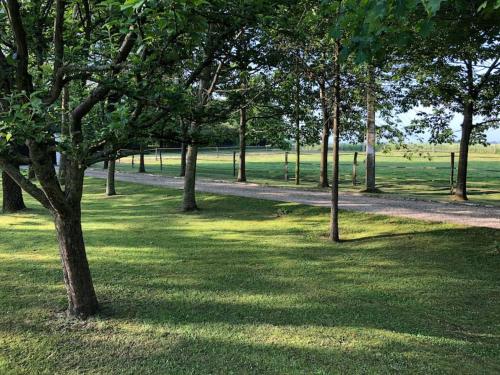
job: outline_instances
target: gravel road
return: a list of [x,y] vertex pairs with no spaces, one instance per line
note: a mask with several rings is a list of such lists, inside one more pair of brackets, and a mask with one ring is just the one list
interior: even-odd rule
[[[444,203],[416,200],[372,196],[354,193],[341,192],[339,199],[339,205],[341,209],[393,216],[440,222],[447,222],[470,226],[485,227],[500,229],[500,207],[489,207],[460,203]],[[264,186],[248,183],[235,183],[224,181],[217,181],[202,179],[197,179],[196,190],[201,192],[255,198],[275,201],[292,202],[308,205],[326,207],[330,205],[330,193],[326,191],[308,191]],[[116,172],[116,181],[131,182],[154,186],[183,189],[183,179],[174,177],[147,174]],[[90,177],[106,178],[106,170],[90,169],[85,174]]]

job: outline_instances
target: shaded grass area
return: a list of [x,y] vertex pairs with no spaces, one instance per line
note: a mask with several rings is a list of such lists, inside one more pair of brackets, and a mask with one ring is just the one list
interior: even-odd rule
[[[448,201],[454,198],[450,195],[450,153],[440,152],[431,154],[431,159],[415,156],[410,160],[397,153],[389,154],[377,153],[377,186],[384,193],[443,201]],[[473,202],[500,206],[500,154],[470,153],[468,176],[469,199]],[[249,182],[278,186],[295,187],[294,174],[296,157],[293,152],[289,152],[289,182],[284,181],[284,152],[254,152],[250,150],[247,155],[247,177]],[[233,180],[233,154],[204,151],[200,153],[197,168],[197,175],[204,178]],[[340,155],[341,169],[340,174],[341,186],[344,191],[359,191],[363,189],[365,172],[364,153],[359,153],[357,170],[358,186],[352,186],[352,171],[353,153],[347,152]],[[146,170],[151,173],[161,173],[171,176],[178,176],[180,168],[180,158],[177,152],[168,152],[163,154],[163,168],[160,170],[160,162],[153,154],[146,156]],[[301,187],[316,188],[319,180],[319,153],[308,152],[301,156]],[[132,157],[122,159],[117,168],[122,171],[138,171],[138,157],[134,157],[134,164],[132,168]],[[455,182],[458,159],[458,154],[455,161]]]
[[327,241],[328,211],[320,208],[226,196],[200,194],[201,212],[193,214],[180,213],[180,191],[118,183],[119,197],[104,198],[104,181],[87,179],[82,213],[88,253],[102,312],[99,316],[84,322],[71,321],[62,314],[66,301],[51,218],[30,199],[27,203],[31,210],[15,215],[0,215],[0,374],[36,373],[147,374],[236,374],[429,373],[491,374],[500,372],[500,286],[499,231],[346,212],[341,213],[343,244],[332,244]]

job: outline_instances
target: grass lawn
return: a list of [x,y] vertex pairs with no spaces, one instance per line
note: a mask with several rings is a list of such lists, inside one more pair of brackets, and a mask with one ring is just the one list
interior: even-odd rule
[[[414,156],[410,161],[399,153],[386,154],[377,153],[377,186],[385,193],[433,200],[448,201],[453,198],[450,194],[450,153],[444,152],[431,153],[432,159]],[[469,158],[468,179],[468,191],[470,202],[494,205],[500,205],[500,154],[471,153]],[[277,186],[295,187],[294,175],[296,158],[293,152],[289,152],[289,171],[290,181],[284,181],[284,152],[255,152],[250,150],[247,155],[247,181]],[[197,168],[197,175],[204,178],[233,180],[233,153],[219,153],[204,151],[200,153]],[[363,188],[365,172],[364,153],[358,155],[358,186],[352,187],[352,172],[353,152],[341,153],[341,186],[344,191],[359,191]],[[305,152],[301,158],[302,188],[316,188],[319,180],[319,152]],[[162,173],[172,176],[178,176],[180,167],[180,158],[177,152],[164,153],[164,168],[160,171],[160,163],[153,154],[146,157],[147,171],[151,173]],[[132,167],[132,157],[122,159],[116,168],[123,171],[138,171],[138,157],[134,158],[134,167]],[[455,182],[458,163],[458,153],[455,162]]]
[[119,197],[104,198],[104,181],[88,179],[86,184],[83,208],[84,227],[90,263],[103,313],[83,323],[66,318],[61,312],[66,303],[53,226],[49,216],[31,200],[26,201],[31,210],[15,215],[0,215],[0,374],[274,374],[399,373],[500,374],[500,231],[423,222],[348,212],[341,212],[342,237],[347,241],[335,246],[325,239],[329,216],[327,209],[234,197],[199,194],[200,213],[180,214],[181,192],[118,182]]

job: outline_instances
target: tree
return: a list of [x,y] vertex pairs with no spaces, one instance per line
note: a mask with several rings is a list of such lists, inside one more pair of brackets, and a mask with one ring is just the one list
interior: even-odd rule
[[500,27],[498,20],[500,9],[493,9],[489,12],[482,12],[484,1],[464,1],[445,2],[432,20],[432,41],[419,34],[415,34],[413,38],[419,42],[404,57],[404,62],[401,70],[407,77],[411,77],[407,98],[408,102],[438,109],[432,117],[423,113],[415,125],[429,128],[433,135],[431,142],[449,141],[454,137],[443,137],[444,133],[450,135],[450,126],[440,126],[444,123],[438,117],[444,120],[450,112],[462,114],[459,161],[455,197],[460,200],[467,200],[467,170],[469,145],[483,139],[484,131],[500,124],[500,112],[499,108],[500,86]]
[[[2,95],[2,101],[10,103],[2,114],[2,136],[0,144],[0,168],[28,193],[41,203],[54,217],[68,299],[68,314],[84,318],[98,311],[98,304],[87,259],[81,224],[81,203],[84,173],[87,166],[108,159],[110,154],[123,145],[108,141],[112,133],[133,134],[136,127],[149,125],[152,121],[125,121],[124,126],[133,129],[107,127],[98,127],[96,106],[104,101],[114,92],[126,93],[129,101],[135,101],[145,93],[132,87],[131,77],[143,67],[174,66],[182,57],[171,52],[179,50],[190,51],[194,45],[192,36],[196,35],[195,26],[186,21],[180,26],[170,27],[180,12],[187,17],[193,9],[186,5],[182,10],[157,4],[155,8],[146,6],[144,1],[128,1],[124,6],[119,2],[108,1],[106,7],[85,2],[83,8],[73,1],[55,0],[53,6],[34,1],[5,0],[8,18],[2,13],[2,24],[6,30],[8,41],[0,40],[2,52],[8,50],[14,71],[15,88],[10,95]],[[68,109],[69,137],[56,138],[54,125],[63,87],[71,86],[71,105]],[[19,172],[15,161],[23,156],[13,152],[11,146],[14,142],[26,144],[29,150],[29,160],[40,185],[34,184]],[[64,189],[57,178],[51,155],[56,148],[67,156]],[[163,48],[157,48],[146,64],[140,57],[141,45],[160,43]],[[166,106],[158,100],[148,98],[158,109]],[[181,34],[185,38],[181,44],[177,42]]]

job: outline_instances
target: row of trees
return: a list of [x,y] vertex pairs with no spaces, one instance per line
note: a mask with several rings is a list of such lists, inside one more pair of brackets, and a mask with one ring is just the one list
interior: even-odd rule
[[[81,204],[85,168],[100,161],[108,161],[108,194],[113,194],[114,163],[131,144],[143,147],[149,139],[182,143],[185,156],[183,210],[197,210],[195,190],[197,151],[214,129],[223,132],[228,123],[237,122],[240,142],[239,181],[245,181],[245,150],[248,139],[276,144],[292,138],[300,161],[300,146],[322,139],[321,186],[332,183],[331,240],[339,241],[338,212],[339,139],[367,142],[367,190],[375,189],[375,136],[390,138],[403,136],[393,120],[396,113],[419,105],[435,107],[434,114],[423,113],[411,127],[415,132],[431,130],[432,141],[445,142],[453,137],[446,119],[453,113],[463,113],[457,197],[467,199],[466,184],[468,144],[483,140],[485,128],[498,125],[499,71],[498,1],[393,0],[360,2],[353,0],[310,1],[154,0],[47,0],[0,0],[0,168],[3,172],[4,210],[23,208],[21,188],[51,212],[55,221],[70,314],[85,318],[99,309],[86,255],[81,223]],[[329,179],[327,167],[329,137],[333,137],[333,170]],[[36,183],[22,172],[19,165],[28,165],[36,178]],[[56,150],[62,154],[59,172],[54,167],[53,154]]]

